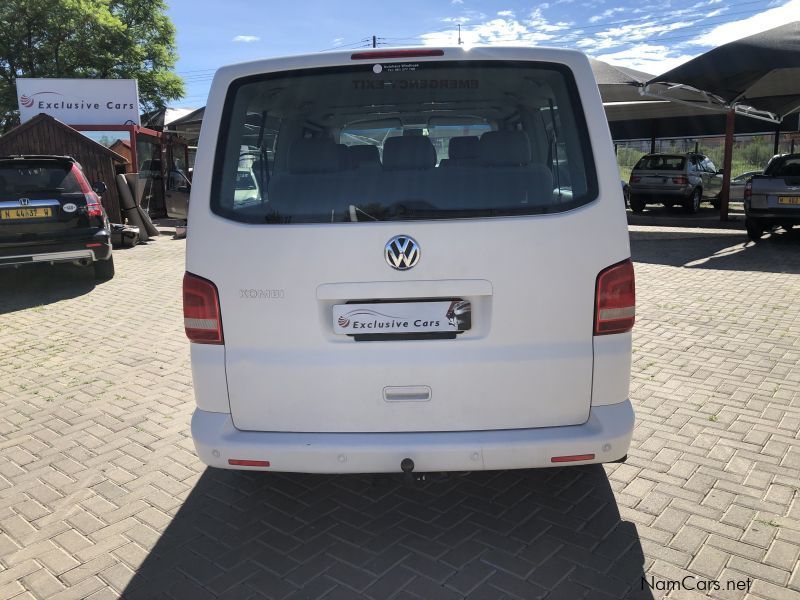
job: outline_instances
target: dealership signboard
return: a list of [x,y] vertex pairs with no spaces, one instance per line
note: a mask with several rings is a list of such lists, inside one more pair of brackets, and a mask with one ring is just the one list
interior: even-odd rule
[[17,78],[16,83],[21,122],[25,122],[41,113],[47,114],[69,125],[140,125],[137,81],[132,79],[49,79]]

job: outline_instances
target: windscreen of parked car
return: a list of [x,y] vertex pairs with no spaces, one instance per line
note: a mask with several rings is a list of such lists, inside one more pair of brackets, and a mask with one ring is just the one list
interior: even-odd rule
[[788,155],[778,157],[771,161],[763,173],[767,176],[776,177],[796,177],[800,176],[800,155]]
[[680,156],[654,155],[649,155],[641,158],[634,167],[634,170],[654,170],[681,171],[686,167],[686,156]]
[[71,170],[71,164],[45,163],[38,163],[26,160],[13,163],[0,163],[0,197],[5,198],[12,197],[16,199],[25,194],[56,193],[65,194],[82,192],[79,183]]
[[[212,187],[212,211],[242,222],[289,224],[506,216],[560,212],[586,204],[597,197],[597,182],[586,124],[572,72],[561,64],[525,62],[471,61],[362,65],[267,74],[236,81],[228,92],[217,151],[216,178]],[[243,173],[252,173],[256,181],[246,198],[242,193]]]

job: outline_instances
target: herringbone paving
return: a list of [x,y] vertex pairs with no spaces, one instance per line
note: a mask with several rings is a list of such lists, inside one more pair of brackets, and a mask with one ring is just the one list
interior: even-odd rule
[[745,245],[743,231],[632,226],[631,238],[638,279],[638,308],[631,393],[638,419],[628,463],[593,467],[434,476],[412,487],[395,478],[264,474],[205,470],[194,455],[188,426],[193,404],[188,348],[182,332],[180,297],[184,242],[166,238],[115,254],[118,276],[95,287],[89,273],[67,266],[0,271],[0,598],[219,598],[436,599],[565,598],[800,598],[800,368],[800,235],[782,233],[758,245]]

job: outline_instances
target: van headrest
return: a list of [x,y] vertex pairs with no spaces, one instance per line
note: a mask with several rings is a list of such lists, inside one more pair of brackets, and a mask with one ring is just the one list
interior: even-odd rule
[[480,138],[479,149],[479,157],[482,164],[489,166],[519,166],[528,164],[531,160],[531,151],[529,139],[526,133],[522,131],[493,131],[484,133]]
[[448,154],[450,159],[474,159],[478,157],[479,153],[479,138],[476,136],[461,136],[451,138],[448,147]]
[[385,170],[410,170],[434,168],[436,164],[436,151],[429,138],[424,136],[406,136],[402,137],[393,137],[386,140],[383,147],[383,165]]
[[373,145],[360,144],[356,145],[348,146],[348,151],[351,167],[356,168],[362,165],[367,166],[369,165],[380,166],[380,157],[378,147]]
[[329,173],[339,171],[339,151],[336,144],[332,140],[323,138],[298,138],[292,144],[289,152],[288,161],[289,172],[293,174],[316,173]]

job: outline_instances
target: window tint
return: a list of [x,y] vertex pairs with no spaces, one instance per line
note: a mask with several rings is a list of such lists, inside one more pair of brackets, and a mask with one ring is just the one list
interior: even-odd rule
[[648,155],[641,158],[634,168],[638,170],[656,170],[679,171],[684,170],[686,163],[686,156],[656,155]]
[[562,66],[542,63],[472,62],[427,62],[385,66],[372,64],[271,74],[237,81],[229,89],[217,151],[216,178],[212,192],[212,211],[229,218],[250,223],[320,223],[383,220],[460,218],[560,212],[588,203],[597,196],[597,182],[584,118],[571,72]]
[[4,196],[24,194],[33,194],[38,192],[67,193],[81,193],[80,185],[72,171],[70,164],[38,164],[26,161],[24,165],[0,164],[0,195]]
[[787,156],[776,158],[770,163],[764,173],[766,176],[790,176],[795,177],[800,176],[800,155],[787,155]]

